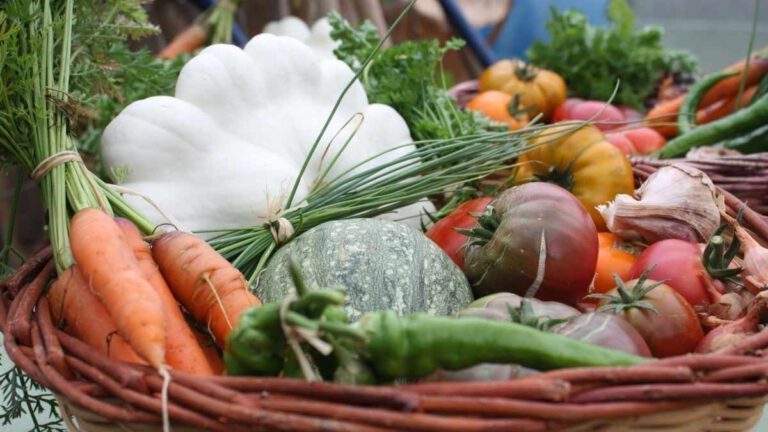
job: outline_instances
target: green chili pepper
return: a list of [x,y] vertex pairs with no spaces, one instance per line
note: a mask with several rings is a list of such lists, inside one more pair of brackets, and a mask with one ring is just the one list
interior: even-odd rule
[[712,144],[748,133],[768,123],[768,94],[761,97],[750,106],[744,109],[740,110],[729,116],[696,128],[686,134],[669,141],[665,147],[657,154],[662,157],[674,157],[683,155],[693,147],[703,146]]
[[678,130],[680,135],[686,134],[692,130],[696,124],[696,114],[699,104],[706,93],[715,85],[724,79],[741,73],[737,71],[735,72],[720,72],[712,74],[703,79],[694,85],[689,91],[679,111],[678,118]]
[[471,317],[459,318],[430,316],[423,314],[400,317],[390,311],[365,314],[357,324],[369,338],[366,349],[370,365],[380,379],[389,380],[400,378],[414,379],[426,376],[438,369],[456,370],[482,363],[512,363],[541,370],[585,366],[625,366],[645,363],[648,359],[600,347],[510,322],[496,321]]

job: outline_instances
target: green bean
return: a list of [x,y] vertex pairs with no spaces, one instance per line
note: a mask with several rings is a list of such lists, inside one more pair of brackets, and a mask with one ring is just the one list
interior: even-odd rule
[[734,138],[759,128],[768,122],[768,94],[761,97],[750,106],[744,109],[740,110],[729,116],[696,128],[686,134],[669,141],[665,147],[661,149],[658,155],[666,158],[684,155],[690,148],[709,145],[722,141]]
[[701,101],[704,96],[711,88],[724,79],[740,73],[741,72],[719,72],[711,74],[694,85],[689,91],[679,111],[678,118],[678,127],[679,135],[683,135],[691,131],[696,124],[696,114]]

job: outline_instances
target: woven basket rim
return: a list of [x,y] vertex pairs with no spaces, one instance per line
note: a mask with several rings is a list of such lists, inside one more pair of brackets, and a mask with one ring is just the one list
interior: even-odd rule
[[[170,417],[174,422],[212,430],[383,431],[400,430],[449,431],[496,430],[536,431],[562,429],[597,422],[604,425],[630,417],[685,410],[708,403],[726,404],[736,399],[761,399],[768,395],[768,360],[760,352],[768,346],[768,327],[721,354],[697,354],[661,359],[651,364],[629,367],[563,369],[507,381],[485,382],[418,383],[393,386],[356,386],[278,378],[226,377],[201,378],[173,370],[170,391]],[[149,367],[116,362],[53,326],[43,292],[54,271],[49,247],[40,251],[7,279],[0,282],[0,324],[9,356],[24,372],[68,402],[114,422],[159,424],[161,416],[159,392],[163,380]],[[763,239],[768,241],[768,219],[752,210],[732,194],[723,193],[731,215],[744,208],[744,225]],[[638,182],[655,169],[639,163],[644,169],[634,171]]]

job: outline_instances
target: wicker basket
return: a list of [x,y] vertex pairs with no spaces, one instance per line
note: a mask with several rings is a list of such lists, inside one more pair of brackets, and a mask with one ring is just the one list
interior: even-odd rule
[[[210,430],[233,431],[393,431],[402,430],[448,432],[493,431],[667,431],[726,432],[749,431],[759,419],[768,397],[768,357],[768,327],[720,354],[692,355],[669,358],[646,365],[623,368],[577,368],[560,370],[506,381],[459,383],[423,383],[394,386],[354,386],[276,378],[223,377],[203,378],[172,371],[168,410],[175,431]],[[73,431],[151,431],[160,429],[162,379],[148,367],[115,362],[54,327],[43,291],[54,274],[50,249],[43,249],[0,285],[0,328],[4,334],[5,347],[12,360],[34,380],[54,392],[67,427]],[[765,213],[768,201],[768,182],[749,181],[768,172],[768,157],[760,155],[722,163],[698,162],[721,187],[730,214],[734,215],[742,208],[744,225],[763,241],[768,241],[768,218],[748,207],[742,200]],[[633,159],[638,184],[665,162],[639,158]],[[454,96],[463,104],[476,90],[476,83],[466,82],[453,89]]]
[[[707,431],[732,432],[749,430],[759,419],[768,394],[768,360],[762,354],[768,346],[768,327],[719,354],[681,356],[660,360],[652,364],[623,368],[585,368],[565,369],[506,381],[458,383],[423,383],[394,386],[353,386],[275,378],[224,377],[201,378],[174,371],[169,389],[169,414],[176,431],[196,430],[339,431],[537,431]],[[43,249],[0,284],[0,321],[6,350],[13,361],[36,381],[54,392],[60,403],[61,413],[72,431],[158,431],[162,412],[160,394],[162,379],[148,367],[115,362],[54,327],[43,291],[54,273],[50,249]],[[764,240],[768,240],[768,220],[726,192],[726,202],[732,215],[744,207],[744,225]],[[654,168],[645,166],[636,172],[638,183]]]

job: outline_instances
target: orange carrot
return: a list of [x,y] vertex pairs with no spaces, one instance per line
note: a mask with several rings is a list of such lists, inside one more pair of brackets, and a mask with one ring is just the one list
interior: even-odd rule
[[658,104],[651,109],[646,116],[645,124],[659,132],[666,138],[677,136],[678,130],[676,123],[678,113],[687,95],[683,94],[675,98],[664,101]]
[[117,332],[114,321],[100,301],[90,290],[77,266],[67,268],[50,287],[47,296],[53,321],[67,333],[79,339],[99,352],[113,359],[124,362],[146,364],[124,339]]
[[141,272],[138,262],[129,248],[122,231],[111,217],[101,210],[90,208],[79,211],[72,219],[70,225],[70,240],[72,252],[81,272],[93,292],[100,300],[115,322],[118,333],[126,339],[133,349],[153,367],[159,370],[164,369],[166,337],[166,328],[160,298]]
[[152,257],[149,247],[134,224],[125,219],[118,218],[114,220],[122,230],[129,247],[138,261],[141,270],[145,278],[155,290],[161,301],[167,330],[165,363],[175,369],[199,376],[212,376],[213,372],[204,352],[186,321],[175,299]]
[[206,358],[208,361],[214,374],[219,375],[223,374],[225,369],[222,357],[218,347],[216,343],[207,332],[200,331],[194,328],[192,330],[198,342],[202,348]]
[[[737,95],[735,94],[728,98],[720,100],[704,108],[697,111],[696,122],[697,125],[705,124],[733,114]],[[739,108],[742,108],[747,105],[754,95],[758,86],[755,85],[748,88],[743,93]]]
[[188,27],[174,37],[169,44],[165,46],[163,50],[157,54],[157,58],[173,59],[184,53],[191,53],[200,48],[205,44],[208,38],[208,31],[206,27],[198,23],[194,23]]
[[[707,92],[702,99],[699,108],[706,107],[720,100],[736,96],[742,78],[742,74],[738,74],[731,77],[726,78],[720,81]],[[761,58],[759,59],[752,59],[747,72],[746,87],[756,85],[768,71],[768,58]],[[743,71],[744,63],[742,62],[726,69],[726,70]]]
[[237,324],[242,313],[261,302],[249,290],[243,275],[204,241],[191,234],[179,232],[170,232],[153,241],[152,254],[174,295],[191,315],[197,320],[206,324],[220,347],[225,348],[228,335]]

